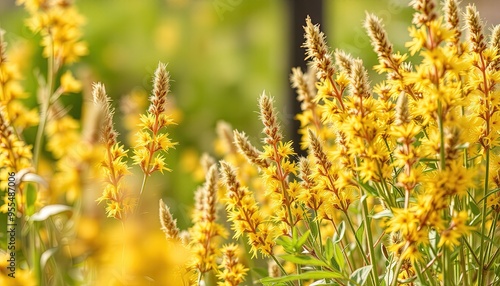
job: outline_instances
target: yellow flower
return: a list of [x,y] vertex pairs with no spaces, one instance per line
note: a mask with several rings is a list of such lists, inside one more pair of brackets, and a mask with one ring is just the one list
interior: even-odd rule
[[455,212],[453,216],[449,227],[441,232],[441,237],[437,247],[440,247],[444,245],[451,249],[454,246],[460,245],[459,239],[463,236],[469,233],[474,227],[468,226],[467,222],[468,218],[467,211],[463,211],[459,212]]
[[81,82],[75,79],[72,74],[71,71],[67,70],[61,77],[61,86],[63,90],[63,92],[68,93],[76,93],[81,91],[82,87],[82,86]]

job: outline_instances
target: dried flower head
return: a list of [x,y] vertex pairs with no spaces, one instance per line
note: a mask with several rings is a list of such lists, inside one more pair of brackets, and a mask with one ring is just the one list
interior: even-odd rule
[[259,99],[260,117],[264,127],[263,133],[267,136],[264,140],[265,144],[274,145],[282,140],[282,136],[277,116],[276,112],[273,105],[273,99],[267,95],[263,92]]
[[[155,72],[153,83],[153,91],[150,99],[151,103],[149,107],[148,111],[145,115],[141,115],[141,125],[142,129],[136,134],[136,144],[133,157],[134,163],[139,165],[144,173],[146,178],[156,171],[171,171],[166,166],[164,154],[177,144],[168,137],[169,133],[162,132],[162,129],[174,123],[172,118],[166,112],[167,95],[169,90],[169,76],[166,70],[166,65],[160,62]],[[142,194],[143,188],[140,189]]]
[[335,57],[336,65],[340,67],[341,71],[345,72],[345,74],[350,75],[352,72],[352,68],[354,59],[353,59],[351,55],[347,53],[342,50],[337,49],[335,52]]
[[367,98],[371,96],[371,90],[370,85],[368,79],[368,74],[365,68],[364,68],[362,60],[357,59],[352,62],[352,70],[350,76],[352,87],[352,95],[358,98]]
[[170,82],[169,84],[170,77],[168,72],[166,68],[166,64],[160,62],[154,74],[153,83],[153,90],[152,95],[150,98],[151,104],[148,110],[151,114],[158,115],[162,114],[166,111],[167,95],[169,91],[170,87]]
[[395,119],[394,124],[398,126],[407,123],[409,123],[411,120],[409,112],[408,101],[408,97],[405,92],[401,92],[400,96],[398,98],[396,108]]
[[236,130],[234,132],[234,141],[240,153],[244,155],[250,163],[256,164],[258,166],[262,168],[267,168],[269,165],[268,161],[262,157],[262,152],[252,145],[244,132],[240,132]]
[[427,25],[432,21],[433,21],[437,18],[437,14],[435,11],[436,5],[436,1],[434,0],[413,0],[410,2],[410,6],[417,11],[414,15],[413,22],[416,26]]
[[312,60],[317,71],[317,77],[321,80],[331,79],[335,71],[331,54],[327,46],[324,33],[319,30],[319,25],[313,25],[310,17],[308,16],[306,19],[306,26],[304,27],[305,33],[305,42],[303,46],[306,48],[306,59],[312,59]]
[[466,27],[469,33],[469,40],[472,45],[472,50],[477,53],[483,52],[486,48],[485,37],[483,31],[483,24],[475,5],[469,4],[466,8],[466,15],[465,13],[466,21]]
[[167,239],[172,239],[176,240],[180,239],[179,236],[179,230],[175,219],[173,219],[172,215],[168,206],[164,203],[162,199],[160,199],[159,204],[159,216],[161,225],[161,229],[165,234]]
[[458,43],[460,39],[461,33],[460,20],[459,16],[460,14],[460,10],[458,6],[458,4],[456,0],[445,0],[444,3],[444,11],[445,21],[448,28],[454,32],[453,43]]
[[367,12],[365,21],[364,26],[371,40],[371,43],[373,47],[375,52],[377,53],[380,64],[386,67],[391,67],[393,62],[392,55],[393,51],[393,47],[389,40],[386,32],[382,24],[382,20],[373,14]]
[[100,138],[106,146],[112,146],[117,143],[117,133],[114,128],[113,117],[115,110],[111,107],[110,102],[111,100],[108,96],[106,92],[105,87],[102,83],[94,83],[93,86],[93,92],[92,90],[94,104],[100,109],[102,120],[101,134]]
[[101,132],[101,139],[104,144],[105,154],[101,163],[101,167],[104,173],[106,185],[101,196],[96,200],[99,202],[107,202],[106,211],[108,217],[113,217],[120,220],[124,219],[135,208],[136,200],[130,196],[122,181],[123,177],[128,173],[128,167],[126,163],[127,151],[121,143],[117,141],[117,135],[113,125],[113,118],[114,110],[110,104],[110,99],[106,93],[104,85],[96,82],[93,86],[93,94],[94,104],[101,109],[103,122]]

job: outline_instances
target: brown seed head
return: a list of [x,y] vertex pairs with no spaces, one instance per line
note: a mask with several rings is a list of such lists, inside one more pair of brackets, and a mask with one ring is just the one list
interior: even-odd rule
[[332,78],[335,72],[331,54],[329,52],[325,39],[325,34],[319,30],[319,25],[313,25],[310,17],[307,15],[306,22],[306,26],[304,26],[305,36],[305,42],[302,47],[306,47],[306,59],[312,59],[313,62],[317,71],[317,75],[320,80],[324,80],[328,78]]
[[362,60],[357,59],[353,61],[351,75],[350,73],[350,78],[352,86],[352,92],[353,96],[360,98],[367,98],[371,96],[371,90],[370,85],[368,79],[368,74],[365,68],[364,68]]
[[481,20],[478,12],[474,4],[469,4],[466,8],[466,26],[469,33],[469,40],[472,45],[472,50],[477,53],[483,52],[486,48],[485,37],[483,33],[483,24]]
[[240,153],[246,157],[249,162],[258,166],[262,168],[266,168],[270,165],[266,160],[261,157],[262,152],[252,145],[244,132],[240,132],[236,130],[234,132],[234,142],[238,149]]
[[169,239],[173,239],[178,240],[179,238],[179,229],[178,229],[176,224],[176,220],[173,219],[169,209],[167,205],[160,199],[159,204],[159,214],[161,226],[162,231],[164,232],[168,240]]
[[5,30],[1,29],[0,30],[0,65],[6,63],[7,61],[6,54],[7,44],[4,40],[4,38]]
[[324,175],[327,175],[332,165],[333,164],[329,161],[321,143],[315,132],[310,129],[307,131],[309,132],[310,144],[311,151],[315,159],[317,164],[323,168]]
[[408,105],[408,97],[405,92],[401,92],[400,96],[398,98],[396,108],[395,121],[395,125],[400,126],[400,125],[409,123],[411,121],[410,116]]
[[414,13],[412,24],[413,23],[417,26],[425,25],[436,19],[437,19],[437,15],[435,11],[436,5],[436,4],[435,0],[413,0],[410,2],[410,6],[418,12]]
[[158,115],[164,113],[166,109],[166,98],[169,91],[170,86],[169,79],[169,74],[166,69],[166,65],[160,62],[155,72],[153,82],[153,93],[150,98],[151,104],[148,110],[151,114]]
[[453,40],[456,44],[459,40],[461,35],[460,22],[459,16],[460,12],[458,5],[456,0],[445,0],[444,5],[444,9],[445,19],[446,25],[449,29],[454,31],[454,40]]
[[224,121],[218,121],[216,125],[216,133],[220,141],[221,140],[222,141],[228,151],[233,154],[237,152],[236,146],[233,143],[233,132],[232,128],[230,124]]
[[371,13],[367,13],[365,23],[364,21],[364,26],[371,40],[371,43],[374,49],[378,56],[379,62],[383,65],[388,67],[391,66],[392,60],[393,46],[389,41],[385,30],[383,26],[380,18]]
[[114,108],[111,107],[110,103],[110,99],[106,93],[105,86],[101,83],[94,83],[93,86],[93,92],[92,90],[94,104],[100,108],[101,116],[103,122],[101,132],[101,140],[109,147],[115,145],[117,141],[117,133],[114,128],[113,123]]
[[337,49],[335,52],[335,57],[336,65],[340,67],[342,71],[346,73],[347,75],[351,74],[353,62],[354,60],[350,54],[345,52],[342,50]]
[[264,140],[265,143],[271,145],[277,144],[278,142],[282,140],[282,137],[276,113],[274,109],[273,103],[273,99],[267,95],[263,92],[259,100],[260,113],[260,117],[264,127],[263,133],[268,136]]

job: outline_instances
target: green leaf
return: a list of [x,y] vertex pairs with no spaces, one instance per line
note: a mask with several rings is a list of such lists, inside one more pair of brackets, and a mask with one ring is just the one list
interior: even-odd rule
[[56,248],[50,248],[43,252],[40,258],[40,265],[41,269],[44,269],[47,263],[50,258],[51,257],[58,251],[58,247],[54,247]]
[[388,251],[386,247],[383,243],[379,244],[381,245],[381,251],[385,259],[387,260],[389,259],[389,255]]
[[346,262],[343,255],[343,251],[342,250],[338,244],[335,244],[334,247],[334,256],[337,263],[339,265],[340,269],[343,269],[345,266]]
[[473,200],[470,200],[469,204],[467,205],[469,206],[472,213],[473,214],[476,216],[480,214],[480,209],[477,205]]
[[269,275],[268,270],[268,269],[260,267],[255,267],[251,268],[251,271],[255,273],[258,277],[265,277]]
[[345,232],[345,223],[343,220],[338,226],[338,232],[335,233],[333,237],[333,243],[336,244],[342,240],[344,236]]
[[315,221],[313,220],[309,220],[308,224],[310,228],[312,236],[315,238],[318,238],[319,233],[317,225]]
[[351,274],[348,286],[354,286],[365,285],[367,279],[372,269],[372,265],[368,265],[358,269]]
[[374,196],[379,196],[379,194],[377,190],[373,187],[369,185],[369,184],[362,181],[363,180],[358,180],[358,184],[371,195]]
[[305,265],[318,266],[328,266],[326,263],[320,260],[305,254],[298,254],[294,255],[286,254],[279,257],[283,259],[283,260],[291,262],[297,264]]
[[295,248],[298,250],[300,250],[305,243],[309,237],[312,231],[308,230],[296,241],[295,246]]
[[324,252],[325,257],[328,261],[333,257],[334,253],[333,247],[334,247],[333,241],[330,239],[328,237],[326,242],[325,249],[325,254]]
[[32,184],[28,184],[27,187],[26,194],[27,210],[27,214],[30,215],[34,213],[35,209],[35,204],[37,197],[36,189],[34,185]]
[[276,244],[282,246],[287,253],[294,253],[294,248],[292,238],[291,238],[287,236],[281,236],[276,239]]
[[361,224],[357,230],[355,236],[356,234],[357,239],[361,242],[363,241],[364,231],[364,224],[365,223]]
[[321,279],[333,279],[344,278],[340,273],[327,271],[310,271],[305,273],[289,275],[275,278],[269,277],[261,279],[260,282],[266,285],[273,285],[274,283],[278,283],[294,281],[298,280]]
[[53,205],[49,205],[44,207],[39,211],[31,216],[30,219],[32,221],[43,221],[47,219],[48,217],[64,212],[72,212],[72,208],[71,207],[66,205],[55,204]]
[[373,215],[372,216],[373,219],[378,219],[386,217],[392,218],[393,217],[393,213],[392,212],[390,209],[385,209],[387,210],[384,210]]

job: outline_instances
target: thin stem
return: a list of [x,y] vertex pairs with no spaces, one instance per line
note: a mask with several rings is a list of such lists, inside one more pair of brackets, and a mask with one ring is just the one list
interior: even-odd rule
[[[286,271],[281,264],[274,255],[270,255],[270,256],[275,262],[280,269],[282,271],[283,275],[287,275],[287,272]],[[294,285],[290,282],[287,283],[292,286]]]
[[[391,286],[397,286],[398,276],[400,270],[403,262],[403,259],[399,258],[398,260],[394,274],[394,278],[391,284]],[[408,243],[407,244],[408,246]]]
[[469,286],[469,279],[468,281],[469,276],[467,274],[467,269],[465,263],[465,257],[463,244],[460,248],[459,254],[460,256],[460,266],[462,274],[462,282],[464,286]]
[[417,275],[418,278],[421,282],[426,281],[422,275],[423,272],[422,272],[420,268],[420,264],[419,263],[415,263],[414,266],[416,271],[415,271]]
[[445,144],[443,120],[442,104],[440,100],[438,100],[438,124],[440,139],[440,170],[443,171],[445,167]]
[[[483,285],[484,273],[484,265],[486,257],[486,253],[484,253],[485,241],[484,235],[481,235],[480,238],[479,260],[479,264],[478,266],[479,270],[478,277],[478,285]],[[488,194],[489,184],[489,171],[490,151],[487,147],[485,151],[486,153],[486,165],[484,185],[484,195]],[[486,228],[487,213],[486,208],[487,210],[487,202],[486,197],[483,201],[482,215],[481,230],[480,234],[485,234]]]
[[443,255],[441,257],[441,268],[443,280],[444,285],[446,285],[450,282],[448,275],[449,274],[448,267],[448,252],[445,245],[445,247],[442,248],[442,251]]
[[[354,269],[351,263],[351,261],[347,255],[345,251],[343,251],[341,252],[343,253],[345,260],[347,261],[351,274],[354,270]],[[338,233],[338,229],[333,219],[329,221],[331,221],[333,226],[336,233]],[[343,237],[339,242],[342,249],[343,250],[345,249],[345,244],[344,246]]]
[[51,103],[51,98],[53,93],[55,72],[56,73],[54,61],[55,61],[55,55],[53,41],[50,29],[48,31],[48,35],[50,38],[50,54],[48,58],[47,76],[47,80],[43,93],[41,100],[41,114],[40,123],[38,127],[35,142],[34,149],[33,164],[36,172],[38,169],[40,153],[42,149],[44,129],[48,119],[48,113]]
[[[495,233],[496,232],[497,216],[493,216],[493,220],[491,224],[490,231],[488,236],[493,242]],[[490,242],[487,247],[485,255],[486,255],[485,261],[487,258],[490,257],[491,250],[493,246]],[[486,198],[485,199],[486,201]]]
[[487,269],[488,271],[493,264],[500,254],[500,248],[498,248],[493,256],[491,260],[485,267],[486,271]]
[[370,264],[363,249],[361,242],[359,240],[356,235],[356,230],[355,230],[351,220],[347,212],[344,212],[345,215],[347,219],[349,227],[350,227],[352,232],[353,232],[353,235],[355,238],[356,243],[360,251],[363,258],[363,259],[367,266],[368,265]]
[[378,269],[377,264],[374,248],[373,241],[373,237],[371,231],[371,220],[368,215],[368,208],[367,203],[365,197],[362,204],[363,204],[362,213],[365,226],[365,233],[367,237],[368,243],[369,249],[368,247],[370,259],[372,266],[372,274],[375,284],[375,285],[379,285],[378,273]]
[[144,191],[148,176],[145,172],[143,178],[139,195],[138,202],[136,206],[136,212],[139,211],[141,202],[142,200],[141,201],[143,191]]
[[123,234],[123,238],[121,263],[121,267],[122,277],[124,277],[125,271],[125,255],[126,243],[125,236],[126,238],[125,226],[123,220],[121,220],[122,230]]
[[480,264],[479,259],[476,255],[474,251],[471,246],[466,239],[463,239],[463,241],[469,250],[469,251],[472,255],[472,256],[474,259],[476,263],[477,264],[479,265]]
[[314,219],[316,222],[317,227],[318,231],[318,235],[319,245],[321,253],[323,253],[323,245],[321,233],[321,224],[318,218],[318,215],[317,210],[314,210],[314,214],[315,218]]

